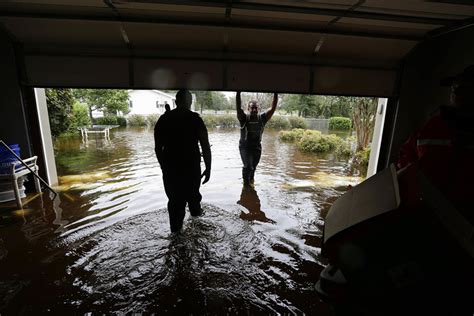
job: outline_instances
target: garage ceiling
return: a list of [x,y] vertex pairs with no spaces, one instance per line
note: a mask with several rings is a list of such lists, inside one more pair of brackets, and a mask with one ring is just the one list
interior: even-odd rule
[[[386,78],[386,87],[376,87],[373,91],[362,88],[360,94],[392,95],[397,70],[404,57],[421,41],[473,24],[474,4],[468,0],[437,1],[345,0],[327,1],[297,0],[289,1],[267,0],[227,1],[209,0],[205,1],[137,0],[4,0],[0,5],[0,24],[21,52],[26,75],[23,81],[28,85],[145,87],[156,88],[157,82],[168,82],[168,86],[186,85],[180,70],[173,68],[175,82],[144,77],[136,70],[151,67],[163,70],[175,65],[177,60],[187,61],[192,73],[193,65],[209,77],[199,88],[223,90],[239,88],[262,89],[256,82],[246,87],[244,78],[251,73],[242,73],[240,78],[234,78],[246,68],[249,72],[260,69],[271,79],[282,74],[278,69],[297,73],[304,68],[307,74],[299,76],[301,82],[273,85],[289,92],[329,93],[342,94],[354,93],[354,89],[335,85],[332,90],[319,74],[361,74],[367,80],[379,76]],[[94,65],[94,59],[97,64],[94,68],[99,73],[101,64],[106,72],[115,69],[120,74],[109,80],[83,82],[80,72],[68,79],[57,68],[52,78],[46,78],[46,68],[59,64],[81,72],[81,64]],[[272,85],[266,82],[265,89]]]

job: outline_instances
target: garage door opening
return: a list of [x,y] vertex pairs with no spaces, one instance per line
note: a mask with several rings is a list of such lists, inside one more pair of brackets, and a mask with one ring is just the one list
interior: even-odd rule
[[[186,217],[182,235],[173,237],[169,233],[169,222],[160,169],[154,153],[153,125],[168,103],[173,110],[175,91],[119,90],[108,95],[120,100],[120,95],[128,95],[122,108],[89,106],[91,95],[105,91],[51,90],[44,94],[44,102],[38,101],[39,105],[68,99],[68,93],[72,96],[69,117],[73,125],[66,128],[65,117],[61,118],[63,107],[48,106],[50,130],[57,134],[59,126],[65,130],[50,139],[58,178],[59,197],[52,202],[46,197],[29,202],[28,209],[40,208],[44,213],[24,211],[22,217],[32,232],[52,219],[55,231],[46,233],[37,242],[47,244],[55,256],[50,258],[55,263],[42,267],[46,285],[52,294],[60,288],[64,299],[58,299],[58,295],[43,295],[41,300],[29,298],[43,308],[58,307],[85,311],[100,309],[127,311],[132,303],[134,310],[167,310],[185,313],[208,312],[266,312],[332,315],[330,308],[315,298],[314,285],[325,263],[320,254],[321,238],[324,215],[337,197],[366,178],[368,154],[367,147],[356,158],[357,136],[353,123],[354,115],[367,115],[373,119],[371,129],[377,130],[376,116],[383,113],[383,100],[303,95],[279,95],[278,110],[265,128],[262,143],[262,158],[258,167],[253,188],[242,186],[241,163],[238,147],[240,133],[235,114],[235,92],[194,91],[194,110],[200,113],[208,127],[213,156],[212,180],[201,187],[205,216],[197,218]],[[271,95],[264,93],[243,93],[243,103],[256,98],[264,109],[270,105]],[[79,129],[92,124],[99,130],[110,126],[110,136],[91,132],[86,139]],[[32,293],[39,289],[40,283],[33,282],[28,288]],[[356,166],[356,159],[365,159],[365,167]],[[28,266],[29,271],[37,271],[40,267]],[[371,147],[379,136],[375,131]],[[150,113],[143,111],[145,101]],[[10,238],[22,233],[18,229]]]

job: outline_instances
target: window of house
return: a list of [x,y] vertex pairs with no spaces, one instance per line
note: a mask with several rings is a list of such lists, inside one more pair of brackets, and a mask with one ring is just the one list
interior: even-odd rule
[[131,100],[129,100],[129,108],[133,108],[133,101]]

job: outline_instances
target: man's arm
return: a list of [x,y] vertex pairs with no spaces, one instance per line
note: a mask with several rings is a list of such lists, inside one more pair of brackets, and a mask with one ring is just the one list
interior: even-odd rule
[[210,178],[211,170],[211,162],[212,158],[209,140],[208,137],[208,133],[204,123],[202,123],[203,127],[204,128],[201,128],[198,135],[200,144],[202,150],[205,167],[205,169],[201,176],[202,177],[204,177],[202,184],[204,184],[208,182]]
[[236,105],[237,117],[240,122],[244,121],[246,116],[244,111],[243,110],[241,106],[241,93],[239,90],[236,94]]
[[163,169],[164,165],[163,152],[163,141],[162,136],[163,138],[162,132],[160,132],[160,122],[159,119],[155,126],[154,131],[155,151],[155,153],[161,168]]
[[274,93],[272,104],[271,108],[266,111],[266,121],[269,121],[273,115],[276,109],[278,101],[278,94],[276,93]]

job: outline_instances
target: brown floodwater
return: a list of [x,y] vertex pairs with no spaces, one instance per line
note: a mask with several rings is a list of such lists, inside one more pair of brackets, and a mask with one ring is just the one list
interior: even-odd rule
[[59,195],[53,202],[49,193],[27,195],[23,210],[18,210],[13,202],[0,204],[0,314],[77,313],[128,313],[193,314],[290,314],[333,315],[332,310],[318,299],[314,286],[325,263],[320,254],[323,216],[335,199],[363,179],[353,175],[348,162],[336,160],[331,155],[321,156],[299,152],[292,144],[280,142],[277,132],[268,130],[264,134],[262,158],[257,170],[254,189],[242,187],[241,164],[238,148],[238,130],[210,130],[213,159],[212,180],[201,188],[205,215],[199,218],[186,217],[182,235],[172,236],[169,232],[166,198],[163,188],[160,169],[154,155],[153,132],[148,129],[115,129],[109,141],[93,136],[84,144],[79,137],[61,138],[55,142],[56,158],[60,178]]

